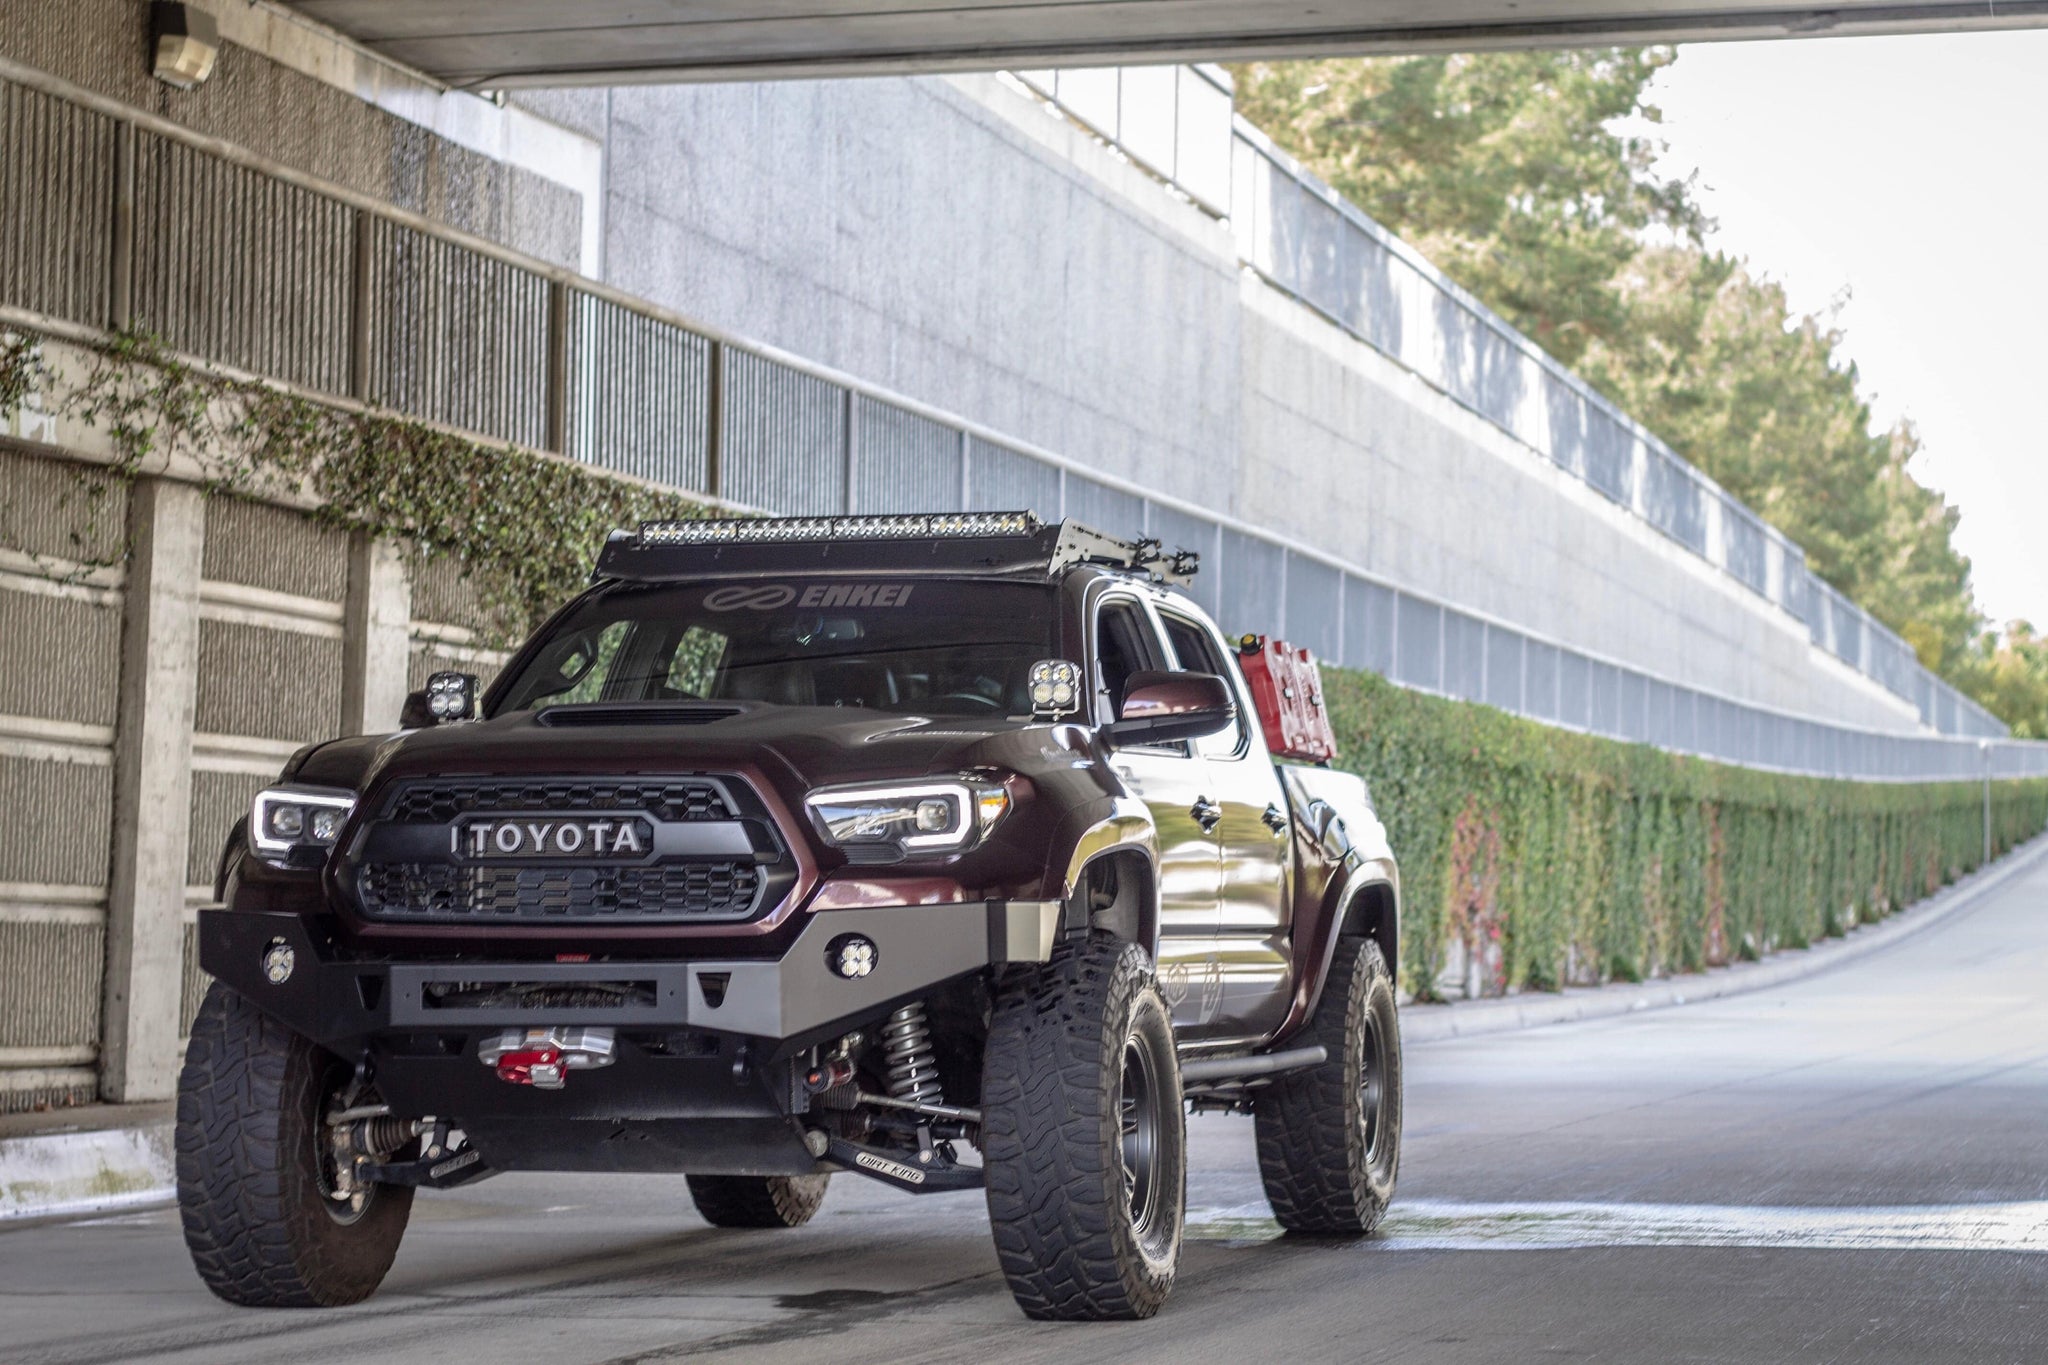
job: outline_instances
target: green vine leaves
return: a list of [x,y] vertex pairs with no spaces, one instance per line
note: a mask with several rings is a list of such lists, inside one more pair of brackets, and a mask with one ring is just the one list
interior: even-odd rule
[[0,346],[0,413],[11,412],[33,393],[41,409],[104,433],[115,457],[106,471],[123,481],[171,469],[201,480],[211,493],[296,504],[317,520],[372,535],[406,538],[425,555],[451,554],[476,590],[499,646],[515,640],[584,585],[593,556],[609,530],[642,520],[705,516],[708,507],[690,495],[619,479],[564,458],[476,440],[383,411],[352,409],[193,366],[147,335],[124,333],[91,351],[91,363],[72,375],[44,363],[35,338],[17,337]]
[[[1403,871],[1403,982],[1421,999],[1464,990],[1547,989],[1701,969],[1838,934],[1911,904],[1982,861],[1982,788],[1976,783],[1859,783],[1767,773],[1558,729],[1487,707],[1409,691],[1368,673],[1325,668],[1325,687],[1343,766],[1366,777]],[[2048,781],[2000,782],[1993,789],[1994,848],[2004,850],[2048,827]]]

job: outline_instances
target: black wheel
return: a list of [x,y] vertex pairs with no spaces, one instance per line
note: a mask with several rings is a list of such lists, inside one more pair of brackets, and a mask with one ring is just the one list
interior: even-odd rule
[[324,1307],[358,1302],[375,1291],[391,1265],[409,1218],[412,1188],[370,1185],[343,1190],[325,1116],[350,1080],[350,1069],[335,1057],[261,1013],[230,989],[215,982],[197,1014],[180,1080],[176,1130],[177,1193],[184,1236],[200,1278],[213,1293],[234,1304],[269,1307]]
[[830,1173],[796,1176],[768,1176],[688,1175],[687,1183],[700,1215],[714,1226],[726,1228],[785,1228],[802,1226],[810,1220],[825,1199]]
[[985,1055],[982,1100],[986,1196],[999,1260],[1013,1294],[1027,1316],[1043,1320],[1140,1319],[1156,1314],[1173,1286],[1185,1213],[1185,1120],[1169,1012],[1142,948],[1100,935],[1061,947],[1047,966],[1016,975],[999,990]]
[[1282,1077],[1263,1089],[1255,1103],[1255,1124],[1261,1177],[1277,1220],[1289,1232],[1357,1237],[1373,1230],[1381,1221],[1393,1194],[1398,1169],[1402,1118],[1401,1052],[1392,976],[1376,942],[1349,938],[1340,942],[1315,1015],[1289,1046],[1324,1045],[1330,1058],[1315,1068]]

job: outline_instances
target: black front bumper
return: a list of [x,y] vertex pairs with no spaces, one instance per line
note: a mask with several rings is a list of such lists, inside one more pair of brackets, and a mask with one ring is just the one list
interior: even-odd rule
[[[555,962],[468,957],[422,961],[349,958],[316,941],[301,917],[292,913],[202,909],[198,927],[199,965],[255,1005],[308,1038],[343,1053],[381,1035],[479,1032],[554,1025],[635,1029],[684,1029],[745,1039],[778,1057],[837,1034],[891,1006],[993,964],[1047,961],[1059,924],[1059,902],[995,901],[948,904],[887,906],[815,912],[782,958],[672,958]],[[449,1008],[438,1002],[432,986],[454,983],[520,982],[635,986],[639,1002],[612,1006]],[[846,934],[861,934],[876,946],[874,969],[865,977],[843,980],[829,966],[828,947]],[[265,955],[277,944],[290,949],[291,971],[281,982],[266,976]]]
[[[893,1008],[994,964],[1047,960],[1059,925],[1059,902],[1000,901],[816,911],[780,959],[671,958],[571,962],[470,958],[431,960],[364,959],[338,951],[293,913],[203,909],[198,929],[200,965],[259,1009],[351,1063],[366,1062],[381,1096],[398,1114],[456,1119],[494,1169],[663,1170],[743,1174],[795,1173],[815,1168],[795,1121],[811,1099],[800,1083],[807,1047],[861,1027]],[[611,1028],[617,1045],[611,1065],[572,1071],[559,1091],[506,1083],[479,1061],[477,1043],[506,1029]],[[476,986],[496,982],[631,987],[632,1003],[559,1007],[449,1005],[451,982],[470,988],[452,998],[477,998]],[[866,978],[842,979],[828,965],[828,944],[855,932],[875,943],[875,968]],[[265,972],[266,954],[288,948],[291,970],[278,981]]]

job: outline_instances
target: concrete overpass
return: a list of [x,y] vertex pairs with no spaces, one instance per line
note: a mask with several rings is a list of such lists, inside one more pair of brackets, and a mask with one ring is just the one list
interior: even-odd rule
[[1571,0],[1523,4],[1510,0],[1273,0],[1255,5],[1216,0],[812,0],[725,0],[710,5],[672,0],[595,0],[570,6],[541,0],[294,0],[290,8],[335,28],[389,58],[463,87],[739,80],[857,74],[899,74],[1059,65],[1323,57],[1339,55],[2001,29],[2048,25],[2048,4],[2038,0],[1927,0],[1917,3],[1786,4],[1779,0]]

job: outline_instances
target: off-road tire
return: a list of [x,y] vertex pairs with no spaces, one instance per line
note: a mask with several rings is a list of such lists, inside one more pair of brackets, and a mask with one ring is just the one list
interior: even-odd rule
[[825,1199],[830,1173],[795,1176],[688,1175],[686,1180],[699,1214],[711,1225],[723,1228],[790,1228],[802,1226],[812,1218]]
[[[1339,943],[1321,998],[1309,1024],[1288,1046],[1324,1046],[1329,1059],[1314,1068],[1283,1076],[1262,1090],[1254,1105],[1257,1148],[1262,1180],[1277,1221],[1290,1233],[1356,1237],[1371,1232],[1382,1220],[1393,1194],[1399,1161],[1402,1105],[1400,1046],[1393,980],[1378,944],[1366,939],[1344,939]],[[1378,1076],[1368,1075],[1376,1056]]]
[[359,1302],[375,1291],[389,1269],[407,1224],[414,1191],[409,1187],[373,1186],[363,1207],[351,1220],[321,1187],[321,1107],[348,1070],[330,1054],[259,1011],[227,986],[212,984],[195,1019],[180,1080],[176,1130],[177,1194],[184,1236],[201,1281],[228,1303],[259,1307],[330,1307]]
[[[1156,1313],[1170,1293],[1177,1268],[1185,1214],[1185,1121],[1170,1015],[1146,953],[1135,945],[1099,934],[1062,945],[1045,967],[1014,973],[998,990],[985,1055],[981,1098],[986,1196],[999,1261],[1015,1299],[1028,1317],[1041,1320],[1143,1319]],[[1126,1093],[1145,1122],[1146,1177],[1127,1190]]]

